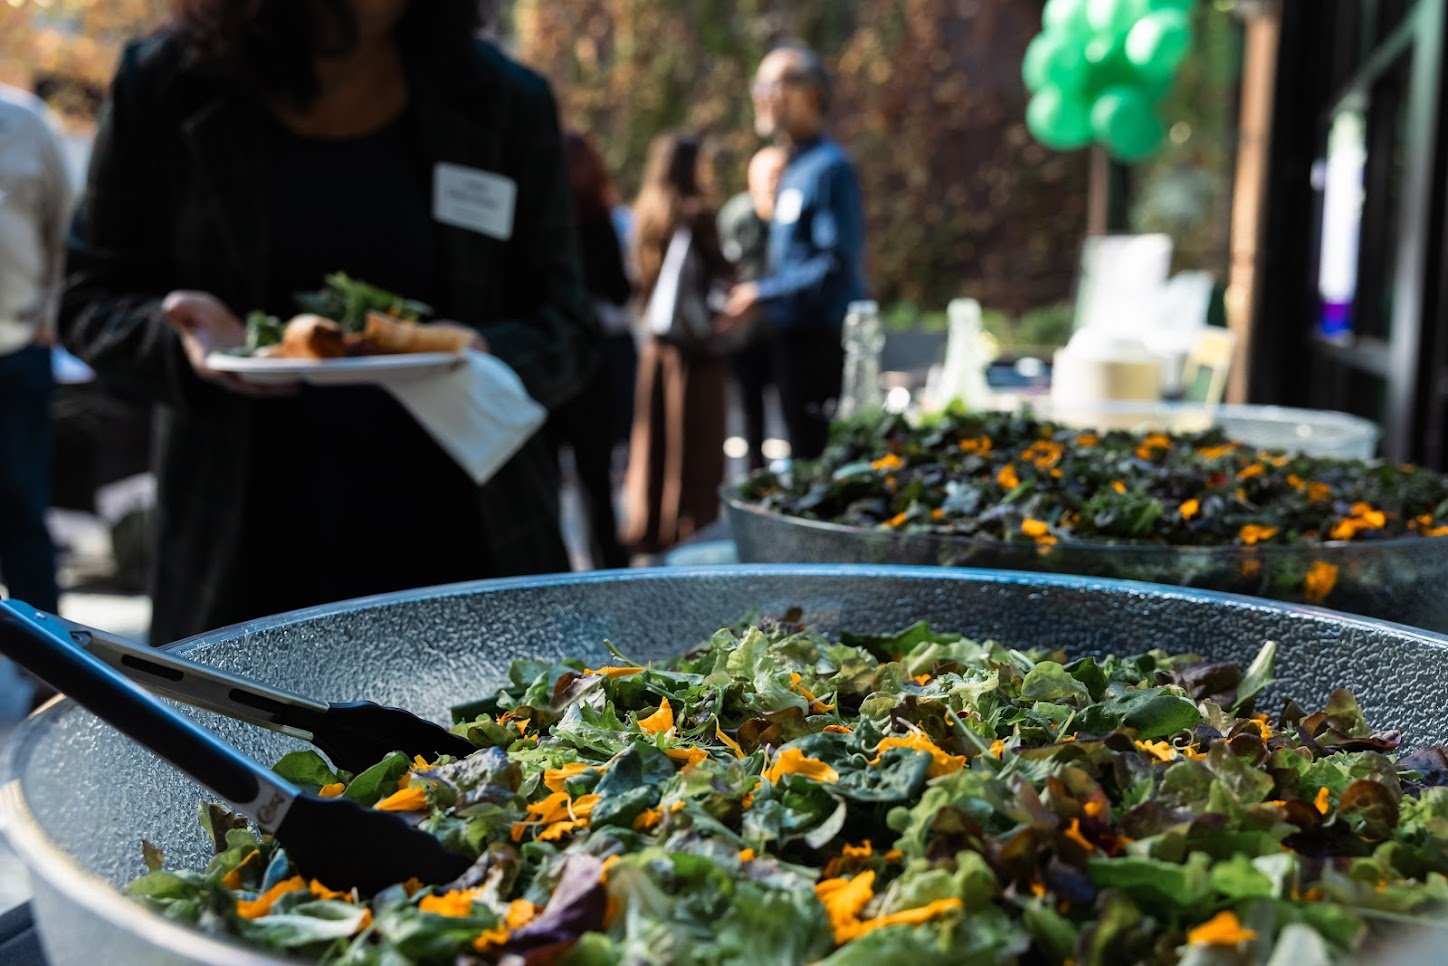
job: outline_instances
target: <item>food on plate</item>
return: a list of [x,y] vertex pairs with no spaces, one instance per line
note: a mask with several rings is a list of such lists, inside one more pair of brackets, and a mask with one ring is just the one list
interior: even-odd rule
[[400,320],[375,311],[368,314],[363,336],[382,353],[460,352],[472,344],[475,337],[472,333],[459,328],[431,326]]
[[887,531],[981,537],[1047,548],[1075,543],[1248,547],[1377,540],[1407,535],[1448,536],[1448,476],[1413,466],[1318,457],[1261,449],[1231,440],[1219,429],[1183,434],[1090,431],[1012,413],[952,413],[914,423],[896,414],[838,424],[821,459],[795,464],[788,478],[763,470],[745,482],[741,495],[768,510],[810,519]]
[[1021,651],[916,624],[897,633],[822,635],[788,617],[732,625],[673,661],[647,665],[609,644],[611,661],[520,659],[495,695],[455,710],[455,731],[479,746],[467,759],[410,760],[396,753],[355,776],[307,750],[285,755],[275,770],[307,791],[398,813],[477,860],[455,883],[399,883],[372,897],[298,875],[276,842],[216,805],[201,810],[216,855],[204,870],[169,869],[154,846],[142,848],[150,872],[129,885],[129,894],[172,919],[295,956],[335,963],[541,963],[876,964],[1350,961],[1371,943],[1431,921],[1448,897],[1448,757],[1440,747],[1400,755],[1398,733],[1372,729],[1350,692],[1333,691],[1320,711],[1277,699],[1271,714],[1253,707],[1271,681],[1275,646],[1268,641],[1248,667],[1166,652],[1069,658],[1059,652]]
[[429,352],[460,352],[473,342],[470,333],[451,326],[430,326],[421,322],[433,312],[427,304],[403,298],[339,272],[326,277],[323,289],[296,296],[302,312],[287,321],[262,312],[251,312],[246,319],[246,337],[239,354],[268,358],[301,359],[325,359],[369,355]]
[[287,323],[277,352],[268,354],[285,358],[308,359],[340,358],[346,356],[348,352],[341,326],[334,321],[314,314],[303,314],[295,317]]

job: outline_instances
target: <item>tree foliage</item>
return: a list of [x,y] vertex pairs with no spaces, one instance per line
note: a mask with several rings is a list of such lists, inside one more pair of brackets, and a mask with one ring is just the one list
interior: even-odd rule
[[1041,2],[1000,3],[977,0],[865,0],[821,3],[808,0],[573,0],[513,0],[502,24],[523,60],[543,70],[555,84],[567,122],[594,134],[627,198],[636,187],[648,141],[656,133],[674,127],[694,128],[712,136],[720,193],[739,190],[748,156],[762,144],[753,131],[748,89],[754,67],[778,37],[801,37],[821,51],[831,66],[836,86],[833,132],[856,161],[864,194],[869,238],[868,273],[875,296],[885,302],[905,300],[929,309],[965,293],[1013,314],[1069,295],[1085,227],[1088,162],[1084,154],[1059,155],[1035,144],[1026,131],[1020,65],[1025,45],[1040,27]]

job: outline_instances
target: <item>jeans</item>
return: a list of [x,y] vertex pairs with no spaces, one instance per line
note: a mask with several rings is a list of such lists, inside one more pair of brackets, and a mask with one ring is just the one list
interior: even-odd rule
[[[0,574],[11,596],[53,613],[59,607],[55,570],[55,551],[44,519],[50,496],[50,473],[53,439],[50,408],[53,386],[49,348],[31,347],[0,357]],[[28,709],[32,691],[31,683],[0,658],[0,719],[21,717]]]

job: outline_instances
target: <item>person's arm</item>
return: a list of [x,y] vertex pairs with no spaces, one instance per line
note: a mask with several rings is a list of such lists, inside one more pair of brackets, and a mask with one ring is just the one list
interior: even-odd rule
[[73,198],[69,171],[58,136],[49,123],[42,122],[40,153],[44,178],[44,191],[41,214],[41,235],[44,252],[45,299],[37,339],[44,344],[50,344],[54,338],[56,316],[64,272],[66,230]]
[[102,109],[85,186],[70,227],[65,284],[60,298],[59,329],[64,345],[94,368],[149,398],[175,404],[194,397],[202,387],[162,309],[171,273],[168,232],[170,220],[161,209],[169,195],[155,153],[159,133],[145,106],[139,44],[131,44],[124,52],[108,98]]
[[829,167],[822,176],[811,226],[813,254],[807,259],[788,265],[781,271],[757,282],[755,295],[763,310],[775,324],[788,327],[800,314],[792,310],[794,306],[819,304],[828,286],[842,283],[851,273],[860,260],[863,241],[863,219],[859,189],[852,169],[847,163],[837,163]]
[[596,363],[598,324],[579,267],[567,169],[562,149],[554,98],[544,83],[536,80],[536,86],[520,91],[514,133],[520,150],[516,167],[518,186],[511,254],[502,300],[503,320],[479,326],[491,352],[516,371],[532,399],[553,410],[581,390]]

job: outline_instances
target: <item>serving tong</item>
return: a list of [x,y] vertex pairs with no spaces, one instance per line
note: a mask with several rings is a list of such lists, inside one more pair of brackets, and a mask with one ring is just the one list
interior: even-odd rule
[[198,781],[281,843],[300,873],[334,887],[354,886],[367,894],[414,877],[425,883],[444,883],[459,877],[472,862],[394,813],[367,808],[343,796],[325,798],[305,792],[150,695],[141,686],[176,700],[310,741],[342,768],[357,772],[398,749],[410,755],[467,754],[475,750],[469,742],[403,710],[365,702],[327,704],[280,691],[53,615],[15,600],[0,601],[0,652],[144,747]]

